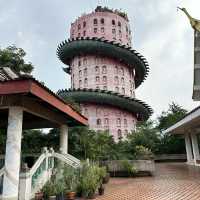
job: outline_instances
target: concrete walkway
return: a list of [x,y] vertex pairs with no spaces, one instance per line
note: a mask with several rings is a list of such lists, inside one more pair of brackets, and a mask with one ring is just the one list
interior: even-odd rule
[[200,167],[187,166],[186,164],[182,163],[163,163],[159,164],[156,164],[156,172],[154,177],[138,178],[113,178],[107,186],[104,196],[98,196],[95,200],[195,200],[200,199]]

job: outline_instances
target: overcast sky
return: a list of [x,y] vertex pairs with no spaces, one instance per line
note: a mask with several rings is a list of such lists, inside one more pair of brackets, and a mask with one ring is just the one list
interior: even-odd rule
[[[162,111],[168,109],[168,104],[174,101],[181,105],[189,111],[200,103],[192,101],[193,69],[193,32],[188,20],[182,12],[176,9],[177,6],[186,7],[193,17],[200,19],[200,0],[101,0],[101,5],[106,5],[112,8],[122,9],[128,13],[133,34],[133,48],[137,50],[146,57],[150,65],[150,73],[146,80],[136,91],[136,97],[148,103],[155,111],[154,117],[158,116]],[[91,12],[98,4],[98,0],[37,0],[33,1],[25,0],[0,0],[0,46],[3,48],[9,45],[13,44],[24,49],[27,53],[26,59],[34,64],[35,68],[33,75],[38,79],[44,82],[51,89],[56,92],[58,89],[70,87],[70,77],[62,71],[63,64],[58,59],[56,55],[56,49],[58,44],[69,37],[70,24],[79,16],[83,13]]]

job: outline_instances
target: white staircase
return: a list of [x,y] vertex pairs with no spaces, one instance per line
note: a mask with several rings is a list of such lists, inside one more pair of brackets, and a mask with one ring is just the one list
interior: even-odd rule
[[56,168],[55,164],[55,160],[62,161],[63,163],[75,168],[80,167],[80,160],[79,160],[72,156],[68,154],[62,154],[54,152],[53,149],[47,150],[47,148],[44,148],[43,152],[34,165],[31,169],[24,172],[20,174],[20,181],[19,196],[19,200],[29,200],[34,197],[34,195],[37,191],[43,187],[46,182],[50,179]]

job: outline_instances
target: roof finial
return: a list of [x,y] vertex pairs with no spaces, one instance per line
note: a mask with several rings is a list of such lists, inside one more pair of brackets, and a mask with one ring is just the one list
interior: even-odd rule
[[200,32],[200,20],[198,20],[192,17],[191,16],[187,11],[186,8],[184,8],[176,7],[181,10],[185,13],[188,18],[193,29],[199,32]]

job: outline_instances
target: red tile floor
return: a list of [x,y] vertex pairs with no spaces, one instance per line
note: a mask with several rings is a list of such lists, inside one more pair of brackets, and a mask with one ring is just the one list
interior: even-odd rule
[[104,196],[97,196],[95,200],[196,200],[200,200],[200,167],[187,166],[186,164],[182,163],[160,163],[156,165],[156,171],[154,177],[134,178],[112,178],[106,188]]

